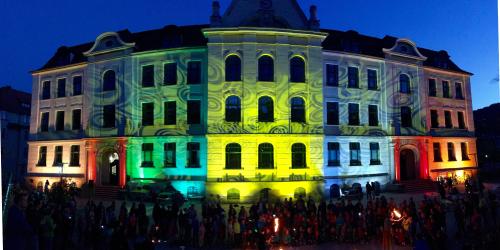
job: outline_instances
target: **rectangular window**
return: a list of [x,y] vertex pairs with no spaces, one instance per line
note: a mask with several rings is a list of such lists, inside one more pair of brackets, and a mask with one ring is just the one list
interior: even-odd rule
[[379,143],[370,143],[370,165],[381,165],[380,156],[380,152]]
[[361,160],[360,147],[360,143],[349,143],[350,155],[350,166],[361,166]]
[[368,106],[369,120],[369,126],[379,126],[378,113],[378,109],[377,105],[370,105]]
[[39,148],[39,152],[37,166],[43,167],[41,166],[46,166],[46,162],[47,158],[46,159],[47,153],[47,148],[46,146],[42,146]]
[[154,103],[142,103],[142,126],[153,126],[154,124]]
[[103,127],[106,128],[113,128],[116,126],[115,121],[115,106],[113,105],[106,105],[104,106],[103,107]]
[[443,93],[443,97],[446,98],[451,98],[450,93],[450,89],[449,82],[447,81],[442,81]]
[[452,143],[447,143],[448,153],[448,161],[456,161],[456,157],[455,153],[454,144]]
[[155,85],[154,74],[154,65],[148,65],[142,67],[142,86],[145,87],[152,87]]
[[81,109],[76,109],[72,111],[72,130],[80,130],[81,128]]
[[348,67],[348,88],[359,88],[359,75],[358,68],[356,67]]
[[367,71],[367,75],[368,89],[371,90],[377,90],[378,86],[377,70],[368,69]]
[[60,78],[62,79],[58,79],[57,84],[57,98],[61,98],[66,96],[66,79],[64,78]]
[[467,143],[463,142],[459,145],[461,145],[461,149],[462,161],[465,161],[470,160],[468,150]]
[[329,142],[328,145],[328,166],[340,166],[340,144],[335,142]]
[[49,81],[44,81],[42,84],[42,94],[41,98],[42,100],[46,100],[51,98],[51,82]]
[[176,166],[176,144],[174,143],[165,143],[164,146],[164,167],[167,168],[175,168]]
[[401,107],[401,126],[404,127],[412,127],[412,116],[410,107]]
[[466,129],[465,119],[464,114],[464,112],[459,112],[461,111],[457,112],[458,121],[459,129]]
[[442,162],[441,151],[440,147],[440,143],[433,143],[434,160],[434,162]]
[[338,102],[327,102],[327,125],[339,125],[339,106]]
[[200,112],[201,106],[201,102],[197,100],[189,100],[187,104],[187,123],[190,124],[200,124],[200,117],[201,113]]
[[356,126],[360,125],[359,114],[359,104],[348,103],[348,111],[349,125]]
[[41,113],[41,120],[40,131],[43,132],[48,132],[49,126],[49,112],[45,112]]
[[464,99],[462,85],[460,82],[456,82],[455,85],[456,99]]
[[169,101],[164,103],[164,125],[175,125],[176,123],[176,102],[174,101]]
[[63,151],[63,146],[56,146],[55,149],[53,166],[61,166],[62,168]]
[[437,128],[439,127],[438,112],[437,110],[432,110],[430,111],[431,115],[431,128]]
[[200,144],[198,143],[193,143],[193,142],[187,144],[187,166],[185,167],[192,168],[199,168],[200,166],[200,157],[199,159],[200,153]]
[[152,143],[145,143],[143,144],[142,145],[142,163],[141,167],[154,167],[153,162],[153,156],[154,144]]
[[190,61],[189,63],[188,61],[187,84],[200,84],[201,82],[201,62],[199,61]]
[[64,111],[57,111],[56,114],[56,131],[63,131],[65,128],[65,123],[64,119],[65,113]]
[[445,127],[448,128],[452,128],[453,126],[452,122],[451,113],[450,111],[444,111],[445,119]]
[[80,166],[80,146],[78,145],[73,145],[72,144],[71,149],[70,166]]
[[429,91],[429,96],[434,97],[437,95],[436,80],[434,79],[429,79],[428,81],[429,87],[428,85]]
[[82,94],[82,76],[77,76],[73,77],[73,96],[77,96]]
[[328,64],[326,66],[326,86],[329,86],[334,87],[339,86],[339,69],[338,65]]
[[164,64],[164,85],[176,85],[177,83],[177,63],[166,63],[168,64]]

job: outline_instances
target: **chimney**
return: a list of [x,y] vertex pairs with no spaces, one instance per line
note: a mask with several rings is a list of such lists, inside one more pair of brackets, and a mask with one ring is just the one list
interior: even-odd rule
[[210,21],[211,27],[217,27],[221,26],[220,6],[220,4],[218,0],[214,0],[212,4],[212,16],[211,14]]
[[320,24],[320,22],[317,17],[317,6],[315,5],[311,5],[310,10],[310,16],[309,23],[310,29],[315,30],[319,30]]

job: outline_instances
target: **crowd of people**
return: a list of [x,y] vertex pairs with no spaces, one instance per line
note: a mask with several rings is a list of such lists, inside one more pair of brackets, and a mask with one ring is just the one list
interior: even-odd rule
[[[497,204],[495,195],[490,192],[466,192],[464,196],[425,197],[417,202],[411,198],[398,202],[393,199],[375,195],[370,191],[363,200],[340,199],[316,202],[312,199],[299,197],[269,202],[263,200],[251,205],[221,204],[219,199],[213,198],[198,202],[185,203],[181,200],[166,204],[154,203],[149,213],[146,204],[142,202],[100,202],[78,199],[75,193],[60,185],[54,185],[50,191],[46,184],[46,188],[33,189],[28,192],[18,192],[10,209],[5,230],[5,249],[154,249],[161,246],[184,246],[190,248],[226,248],[267,249],[271,246],[300,246],[327,243],[379,244],[382,249],[392,249],[392,245],[412,246],[416,249],[448,249],[450,241],[465,249],[489,249],[498,245],[500,237],[497,221]],[[456,228],[456,235],[447,235],[447,227],[453,223]]]

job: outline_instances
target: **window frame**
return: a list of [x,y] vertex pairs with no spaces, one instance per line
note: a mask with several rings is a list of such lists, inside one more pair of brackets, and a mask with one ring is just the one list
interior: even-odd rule
[[[201,84],[203,80],[202,71],[202,61],[200,60],[192,60],[187,62],[186,84],[189,85],[196,85]],[[194,72],[190,70],[193,70],[192,65],[199,65],[193,69],[198,69]]]
[[[428,95],[431,97],[437,97],[437,79],[433,78],[428,78]],[[433,82],[433,85],[431,85],[431,82]],[[430,87],[433,86],[432,88]]]
[[[115,70],[111,69],[107,69],[103,71],[103,74],[101,79],[102,81],[102,91],[104,92],[111,91],[115,91],[117,88],[117,78]],[[113,82],[111,86],[111,81],[111,80],[107,78],[107,74],[109,73],[113,73]],[[109,80],[110,82],[108,82]],[[112,85],[112,89],[111,87]]]
[[[177,151],[176,150],[176,143],[174,142],[168,142],[164,143],[164,150],[163,167],[166,168],[175,168],[177,167],[176,156]],[[171,156],[171,162],[168,161],[169,156]]]
[[[297,96],[296,97],[292,97],[290,100],[290,121],[293,123],[306,123],[306,103],[304,99],[304,98]],[[293,102],[298,100],[300,100],[301,104],[295,103]]]
[[[41,112],[40,117],[40,132],[49,132],[50,124],[50,112],[48,111],[43,111],[45,112]],[[44,116],[46,113],[46,125],[44,121]]]
[[[108,105],[106,105],[102,106],[103,112],[103,119],[102,128],[108,128],[108,129],[112,128],[116,128],[116,106],[112,104]],[[113,124],[107,124],[107,118],[112,119],[108,117],[112,117],[113,121]],[[111,109],[110,110],[111,106],[113,108],[112,110],[112,114],[110,114],[106,115],[106,111],[108,107],[109,108],[108,111],[110,111]]]
[[334,63],[326,63],[325,66],[325,85],[328,87],[339,87],[339,65]]
[[[82,117],[81,109],[73,109],[72,112],[72,130],[81,130],[82,126],[82,122],[81,115]],[[79,114],[76,116],[75,114],[78,110]],[[75,121],[75,117],[79,117],[78,118],[77,121]],[[77,124],[79,125],[76,125]]]
[[469,149],[467,142],[462,142],[460,143],[461,153],[461,160],[464,161],[469,161],[471,160],[469,156],[468,147]]
[[453,123],[452,114],[450,110],[445,110],[444,112],[445,124],[445,128],[449,129],[453,128]]
[[186,168],[201,168],[201,161],[200,157],[201,149],[201,144],[198,142],[188,142],[186,146],[187,150],[187,153]]
[[[41,84],[41,94],[40,99],[43,100],[47,100],[51,99],[52,95],[51,90],[52,81],[50,80],[43,80]],[[47,83],[47,87],[46,85]]]
[[225,169],[232,170],[238,170],[242,169],[242,164],[241,160],[242,150],[241,145],[237,143],[230,143],[226,145],[225,150]]
[[350,142],[349,145],[349,157],[350,161],[349,165],[352,166],[362,166],[361,157],[361,144],[358,142]]
[[[75,75],[73,76],[72,77],[72,96],[78,96],[83,95],[83,76],[81,75]],[[75,86],[78,86],[76,85],[75,84],[75,79],[80,79],[79,88],[79,92],[77,93],[75,93]]]
[[[39,167],[46,167],[47,165],[47,146],[40,146],[38,152],[38,158],[36,166]],[[42,161],[43,159],[43,163]]]
[[[410,75],[409,75],[405,73],[401,73],[399,77],[399,93],[404,94],[410,94],[412,93],[411,88],[412,86],[411,79]],[[403,78],[407,79],[407,82],[403,81]]]
[[[53,167],[63,167],[63,154],[64,150],[63,146],[59,145],[54,147],[54,156]],[[58,150],[59,148],[60,150],[60,151]]]
[[[274,101],[272,97],[268,96],[260,96],[258,100],[258,122],[273,122],[275,121],[274,116]],[[268,109],[267,113],[264,113],[263,107],[266,105],[270,105],[266,107]],[[263,104],[264,100],[268,101],[264,103]]]
[[146,143],[142,143],[141,158],[141,168],[154,168],[154,143],[150,143],[148,142]]
[[[348,103],[348,125],[351,126],[361,126],[359,104],[357,103]],[[352,110],[351,111],[351,107],[356,107],[356,110]],[[357,114],[355,115],[354,113],[355,113]],[[357,111],[355,112],[353,111]]]
[[[61,77],[63,78],[58,78],[56,82],[57,84],[56,94],[56,98],[65,98],[67,95],[67,81],[66,77]],[[61,87],[62,85],[62,89],[61,91]],[[62,90],[62,94],[61,92]]]
[[431,123],[430,125],[431,129],[438,128],[439,128],[439,115],[438,110],[431,109],[430,112]]
[[294,169],[304,169],[308,167],[307,164],[307,148],[305,144],[301,143],[293,143],[291,147],[291,168]]
[[[267,55],[263,55],[258,58],[258,64],[257,69],[258,67],[258,72],[257,81],[260,82],[275,82],[275,61],[273,57],[269,55],[265,54]],[[269,58],[271,63],[267,65],[263,63],[264,58]],[[269,67],[269,73],[268,70],[262,70],[267,67],[264,66],[268,66],[271,65],[270,69]],[[263,72],[268,73],[270,74],[268,75],[263,73]]]
[[[59,132],[61,131],[65,131],[66,128],[65,123],[65,111],[63,110],[57,110],[56,112],[55,131]],[[58,115],[61,114],[62,114],[62,116]]]
[[241,82],[242,80],[242,60],[240,56],[236,54],[231,54],[226,57],[224,61],[225,63],[225,81],[228,82]]
[[[369,104],[368,107],[368,126],[371,127],[376,127],[380,126],[379,115],[378,109],[378,105],[373,104]],[[373,114],[373,112],[372,108],[376,109],[375,110],[375,114]],[[371,119],[374,118],[375,120]]]
[[[289,82],[292,83],[306,83],[307,81],[307,75],[306,70],[307,66],[306,61],[303,57],[298,55],[294,55],[294,56],[290,58],[289,63]],[[300,64],[295,64],[294,62],[298,63],[299,61],[296,60],[300,60]],[[291,73],[294,72],[296,73]]]
[[369,143],[370,153],[370,165],[382,165],[380,158],[380,143],[376,142],[371,142]]
[[[71,145],[70,150],[70,161],[69,166],[72,167],[80,167],[80,158],[81,150],[80,145]],[[78,150],[75,150],[76,149]]]
[[[407,106],[401,106],[400,109],[400,116],[401,122],[400,126],[404,128],[413,128],[413,120],[411,107]],[[407,113],[402,111],[404,110],[408,110],[408,120],[404,119],[406,118],[405,115]],[[404,121],[408,121],[409,123],[408,125],[407,122]]]
[[441,148],[441,146],[439,142],[434,142],[433,145],[433,161],[436,162],[443,162]]
[[[163,85],[166,86],[170,86],[177,85],[178,83],[178,67],[177,62],[167,62],[163,64]],[[173,77],[171,78],[170,74],[166,74],[171,70],[167,70],[167,66],[169,66],[170,65],[174,65],[175,73]],[[170,69],[169,67],[168,69]],[[171,71],[170,73],[172,73]],[[169,81],[170,80],[172,81]]]
[[447,145],[448,157],[448,161],[451,162],[457,161],[455,149],[455,146],[453,142],[448,142]]
[[[241,99],[239,96],[233,95],[229,95],[225,100],[225,121],[228,122],[241,122]],[[230,102],[231,100],[235,100],[235,102]]]
[[[328,154],[327,161],[327,166],[332,167],[336,167],[341,166],[340,161],[340,143],[338,142],[328,142],[327,145],[327,156]],[[330,157],[334,155],[336,156],[334,157]],[[335,160],[331,158],[336,158],[336,160]]]
[[[270,143],[262,143],[258,145],[258,169],[275,169],[274,160],[274,146]],[[265,148],[268,151],[264,151]],[[266,161],[269,160],[269,162]]]
[[[347,88],[359,89],[360,87],[359,78],[359,67],[357,66],[348,66],[347,73]],[[352,78],[353,77],[355,78]]]
[[[144,88],[148,88],[155,87],[155,65],[153,64],[143,64],[145,65],[141,65],[141,87]],[[152,72],[149,71],[152,70]]]
[[[171,125],[176,125],[177,123],[177,102],[175,101],[165,101],[164,104],[164,125],[168,126]],[[173,102],[173,107],[171,105]],[[173,112],[172,111],[173,108]]]
[[[202,109],[201,105],[201,100],[188,100],[186,106],[187,104],[187,119],[186,121],[188,125],[200,125],[201,123]],[[197,114],[196,112],[195,104],[198,106]]]
[[[142,127],[150,126],[154,126],[155,124],[155,110],[154,112],[155,107],[154,102],[144,102],[146,103],[141,103],[141,123]],[[151,107],[151,110],[147,110],[148,107]]]
[[[367,86],[368,90],[372,90],[374,91],[379,90],[378,71],[377,69],[368,68],[367,71]],[[370,72],[375,73],[374,78],[370,78]],[[374,86],[371,86],[371,82],[370,79],[372,79],[372,81],[375,81]]]

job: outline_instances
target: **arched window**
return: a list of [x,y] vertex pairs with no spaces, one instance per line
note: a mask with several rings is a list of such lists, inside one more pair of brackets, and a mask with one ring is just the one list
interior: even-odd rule
[[266,55],[261,57],[260,57],[258,61],[258,81],[266,82],[270,82],[274,81],[274,61],[272,57]]
[[290,61],[290,82],[305,82],[305,64],[304,60],[300,57],[296,56],[297,57],[293,57]]
[[114,71],[113,70],[109,70],[105,72],[103,76],[103,91],[106,91],[115,90],[116,86],[116,76]]
[[227,191],[227,200],[230,201],[239,201],[240,199],[240,191],[238,189],[232,188]]
[[231,143],[226,146],[226,169],[241,169],[241,147],[239,144],[235,143]]
[[230,96],[226,99],[225,116],[225,120],[228,122],[240,122],[241,120],[241,102],[239,97],[235,96]]
[[264,96],[259,98],[259,109],[258,118],[259,122],[273,122],[274,120],[274,106],[272,98],[271,98],[267,96]]
[[306,148],[304,144],[300,143],[295,143],[297,144],[293,144],[291,149],[292,153],[292,168],[305,168],[306,166]]
[[263,143],[259,145],[258,150],[258,167],[261,169],[272,169],[274,168],[274,164],[273,145],[269,143]]
[[295,97],[291,99],[291,122],[305,122],[305,103],[303,99],[299,97]]
[[233,55],[226,57],[225,66],[225,76],[226,81],[241,81],[241,60],[238,56],[234,55]]
[[410,80],[409,76],[405,74],[401,74],[400,77],[400,92],[403,93],[409,94],[410,92]]

